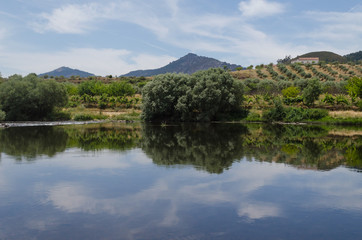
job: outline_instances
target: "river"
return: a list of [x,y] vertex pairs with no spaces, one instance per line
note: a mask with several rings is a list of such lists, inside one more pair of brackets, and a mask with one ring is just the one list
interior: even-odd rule
[[0,239],[229,239],[362,239],[362,130],[358,128],[348,128],[324,126],[264,125],[256,124],[244,125],[235,123],[223,124],[171,124],[167,125],[107,123],[82,125],[12,127],[0,130]]

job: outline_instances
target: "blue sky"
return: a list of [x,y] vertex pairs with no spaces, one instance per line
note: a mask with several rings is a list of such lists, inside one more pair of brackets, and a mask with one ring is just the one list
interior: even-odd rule
[[362,3],[358,0],[333,1],[329,0],[306,0],[300,1],[268,0],[120,0],[0,0],[0,71],[3,77],[14,74],[43,73],[65,65],[99,75],[121,75],[133,70],[157,68],[165,65],[191,52],[244,66],[273,62],[287,55],[295,56],[312,51],[332,51],[342,55],[362,50]]

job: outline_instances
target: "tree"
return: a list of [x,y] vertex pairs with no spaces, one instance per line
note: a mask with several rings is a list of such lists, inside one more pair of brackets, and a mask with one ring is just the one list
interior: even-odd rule
[[303,90],[303,100],[306,106],[310,106],[314,105],[314,101],[317,100],[322,92],[322,89],[321,84],[319,80],[314,78],[314,79],[309,80],[308,83],[307,87]]
[[192,121],[209,121],[218,119],[224,116],[228,116],[242,112],[241,105],[243,97],[243,84],[233,79],[231,75],[226,71],[221,69],[211,69],[198,72],[192,75],[178,74],[167,74],[158,76],[144,87],[142,92],[143,96],[142,118],[149,121],[161,120]]
[[354,101],[356,97],[362,98],[362,78],[354,77],[350,79],[349,78],[346,88],[348,92],[348,93],[352,98]]
[[41,80],[34,74],[30,74],[23,78],[21,75],[15,75],[11,76],[8,81],[4,82],[1,86],[0,93],[0,104],[2,105],[2,109],[6,114],[6,120],[22,121],[29,120],[42,120],[48,117],[52,113],[53,113],[56,107],[61,107],[67,104],[68,98],[66,88],[61,84],[53,80]]
[[285,56],[285,58],[283,59],[278,59],[277,62],[279,64],[287,64],[291,63],[291,56],[289,55],[290,56]]

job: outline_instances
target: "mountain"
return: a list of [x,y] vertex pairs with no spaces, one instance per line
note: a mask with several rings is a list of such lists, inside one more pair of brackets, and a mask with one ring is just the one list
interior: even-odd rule
[[296,57],[298,58],[315,57],[319,57],[319,60],[322,61],[327,62],[325,63],[338,62],[342,63],[346,62],[346,59],[342,56],[332,52],[324,51],[320,51],[318,52],[312,52]]
[[133,76],[137,77],[144,76],[152,76],[160,74],[169,73],[182,73],[191,74],[198,71],[202,70],[206,70],[210,68],[224,68],[225,65],[229,69],[234,70],[238,67],[242,67],[239,65],[231,64],[224,62],[211,58],[200,56],[190,53],[183,57],[163,67],[157,69],[145,70],[139,70],[130,72],[122,76]]
[[347,55],[344,56],[347,60],[348,61],[356,62],[362,60],[362,51],[358,51],[360,52],[351,53]]
[[61,67],[55,70],[45,73],[37,75],[41,77],[45,75],[52,76],[56,77],[63,76],[66,78],[68,78],[72,76],[76,76],[85,77],[93,76],[95,75],[87,72],[81,71],[77,69],[73,69],[66,67]]

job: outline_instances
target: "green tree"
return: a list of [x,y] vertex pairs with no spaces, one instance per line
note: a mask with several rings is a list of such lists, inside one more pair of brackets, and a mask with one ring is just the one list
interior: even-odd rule
[[349,78],[346,88],[348,92],[348,93],[352,98],[354,101],[356,97],[362,98],[362,78],[354,77],[350,79]]
[[315,100],[317,100],[322,92],[322,89],[320,81],[317,79],[312,79],[308,81],[308,85],[307,86],[303,91],[303,99],[304,103],[306,106],[310,106],[314,105]]
[[143,89],[143,112],[142,117],[146,120],[159,120],[196,121],[209,121],[219,119],[223,117],[242,113],[241,105],[243,97],[243,84],[233,79],[231,75],[226,71],[221,69],[211,69],[198,72],[190,76],[181,74],[170,74],[160,75],[146,85]]
[[91,80],[89,81],[85,81],[81,83],[78,87],[78,92],[80,96],[81,96],[85,94],[92,96],[101,95],[107,91],[106,88],[105,84],[104,84],[100,81],[95,80]]
[[16,121],[23,120],[40,120],[44,119],[54,112],[55,108],[66,105],[68,98],[66,88],[61,84],[53,80],[41,80],[34,74],[30,74],[24,78],[19,75],[14,75],[9,78],[9,80],[3,83],[0,89],[0,103],[2,106],[2,110],[6,112],[6,120],[12,120]]
[[119,82],[112,82],[112,83],[108,85],[108,95],[117,97],[118,96],[130,96],[134,95],[136,91],[135,90],[132,85],[123,81]]

